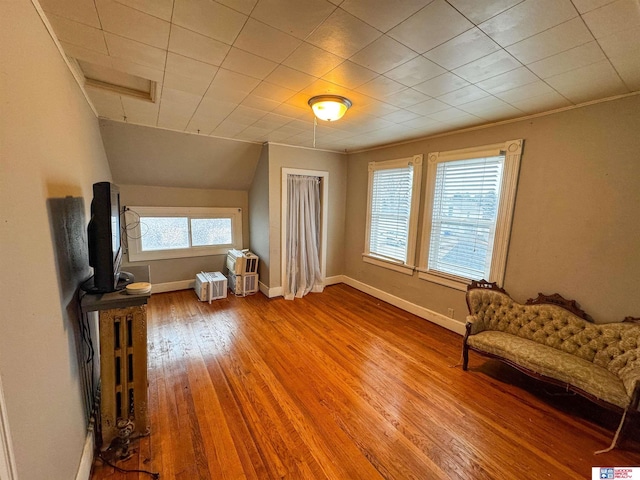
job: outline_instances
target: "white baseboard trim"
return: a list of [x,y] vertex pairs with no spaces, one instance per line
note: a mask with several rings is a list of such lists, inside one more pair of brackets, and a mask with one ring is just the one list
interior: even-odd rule
[[183,290],[194,288],[195,283],[195,279],[193,280],[185,280],[169,282],[153,284],[152,287],[152,294]]
[[325,286],[327,286],[341,283],[345,283],[345,278],[347,278],[343,275],[335,275],[337,276],[326,277],[325,280]]
[[88,429],[82,454],[76,477],[76,480],[90,480],[91,470],[94,458],[95,444],[94,428],[92,419]]
[[386,302],[454,332],[464,336],[465,324],[428,309],[415,304],[386,292],[349,277],[343,275],[343,283]]
[[[284,296],[284,292],[282,286],[270,288],[263,283],[259,281],[259,288],[262,293],[269,298],[272,298],[280,296]],[[332,285],[340,283],[344,283],[344,275],[335,275],[337,276],[327,277],[326,276],[324,284],[326,286]]]

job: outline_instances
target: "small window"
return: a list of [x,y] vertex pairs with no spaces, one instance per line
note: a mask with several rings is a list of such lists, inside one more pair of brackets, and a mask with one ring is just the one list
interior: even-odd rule
[[428,160],[427,188],[429,193],[426,203],[420,265],[420,278],[464,290],[471,280],[485,279],[503,284],[504,274],[522,144],[522,139],[499,144],[456,151],[429,153]]
[[125,209],[129,261],[138,261],[223,254],[232,248],[242,248],[242,213],[240,208],[200,208],[156,207],[130,206]]
[[414,269],[417,220],[417,213],[420,194],[422,155],[383,162],[370,162],[369,169],[367,228],[363,261],[392,269],[412,275]]

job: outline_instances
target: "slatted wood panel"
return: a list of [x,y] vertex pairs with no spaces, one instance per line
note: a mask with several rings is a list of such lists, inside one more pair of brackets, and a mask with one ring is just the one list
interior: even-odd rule
[[[461,337],[346,286],[337,285],[293,302],[256,295],[243,298],[231,296],[211,304],[198,302],[192,290],[152,296],[148,307],[150,436],[132,444],[137,454],[118,466],[159,471],[162,479],[412,479],[535,479],[590,478],[592,465],[640,465],[640,455],[634,442],[627,442],[629,448],[594,457],[592,452],[608,445],[619,417],[584,400],[543,385],[498,362],[471,354],[469,373],[452,367],[460,358]],[[92,479],[150,478],[136,474],[122,474],[96,460]]]

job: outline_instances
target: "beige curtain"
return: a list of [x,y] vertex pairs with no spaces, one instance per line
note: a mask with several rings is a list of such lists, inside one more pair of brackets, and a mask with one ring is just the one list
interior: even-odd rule
[[312,176],[296,175],[287,175],[288,197],[286,241],[286,277],[283,282],[285,299],[292,300],[296,297],[300,298],[310,292],[321,292],[323,288],[319,257],[320,233],[320,178]]

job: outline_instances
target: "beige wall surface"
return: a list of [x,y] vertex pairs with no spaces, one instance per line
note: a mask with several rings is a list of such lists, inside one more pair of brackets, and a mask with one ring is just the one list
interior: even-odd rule
[[96,119],[30,1],[3,1],[0,19],[0,145],[0,215],[1,235],[0,270],[3,274],[0,287],[4,293],[0,315],[0,369],[18,476],[21,480],[52,479],[72,479],[76,477],[86,435],[86,423],[76,349],[77,309],[75,290],[89,272],[87,259],[72,248],[85,245],[93,183],[111,178]]
[[[243,227],[243,248],[249,246],[249,211],[248,192],[239,190],[221,190],[125,185],[120,184],[121,206],[161,206],[184,207],[238,207],[242,209]],[[226,255],[218,255],[137,262],[129,262],[125,254],[123,264],[124,271],[128,265],[136,265],[145,264],[150,266],[150,281],[155,284],[185,280],[193,280],[196,274],[202,271],[223,271],[226,259]]]
[[254,253],[260,257],[259,270],[259,281],[268,287],[270,286],[269,233],[269,144],[263,146],[251,187],[249,191],[250,233],[250,237],[249,246]]
[[344,268],[344,237],[347,157],[339,153],[269,144],[269,194],[270,282],[270,288],[282,286],[281,279],[281,212],[282,168],[292,168],[325,171],[329,172],[329,186],[327,240],[327,277],[343,274]]
[[[557,292],[567,298],[574,299],[599,322],[621,321],[627,315],[640,316],[640,296],[636,293],[640,280],[640,224],[637,210],[640,203],[640,96],[638,95],[512,123],[349,155],[345,248],[345,275],[439,313],[446,314],[448,308],[454,308],[456,320],[463,322],[467,311],[463,292],[435,284],[363,262],[361,257],[364,247],[368,162],[400,158],[416,154],[464,148],[524,138],[524,145],[504,287],[517,301],[523,302],[541,292],[548,294]],[[423,170],[423,184],[420,215],[422,221],[427,171]]]

